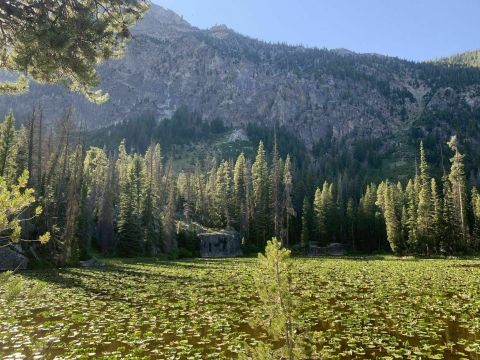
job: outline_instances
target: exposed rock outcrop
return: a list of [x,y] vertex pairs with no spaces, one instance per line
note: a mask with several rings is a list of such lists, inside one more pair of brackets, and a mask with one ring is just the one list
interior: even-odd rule
[[[410,128],[417,127],[429,131],[422,123],[416,124],[426,112],[435,115],[438,110],[447,111],[453,115],[442,118],[465,118],[466,114],[474,116],[480,112],[480,70],[450,67],[433,63],[416,63],[374,54],[357,54],[344,49],[328,50],[266,43],[240,35],[225,26],[218,26],[204,30],[192,26],[172,11],[153,5],[151,10],[136,27],[124,58],[110,61],[100,66],[101,88],[110,94],[109,102],[100,106],[89,103],[79,95],[69,93],[63,87],[32,85],[29,93],[21,96],[0,96],[0,117],[12,108],[18,118],[25,119],[35,103],[43,106],[45,119],[58,117],[72,104],[76,115],[92,128],[149,115],[159,119],[171,116],[179,107],[184,106],[210,120],[220,118],[236,129],[250,123],[269,125],[280,124],[297,136],[310,148],[323,139],[350,142],[363,138],[375,138],[395,144],[390,139],[403,139]],[[448,134],[457,130],[448,128],[455,125],[442,123],[436,127]],[[436,124],[427,124],[433,129]]]
[[211,231],[198,234],[201,242],[201,256],[205,258],[216,258],[237,257],[242,255],[240,238],[240,234],[233,230],[224,230],[220,231]]
[[80,261],[80,265],[83,267],[89,268],[96,267],[102,267],[106,264],[94,257],[92,258],[84,261]]
[[21,247],[13,245],[12,246],[4,247],[0,248],[0,271],[9,270],[23,270],[27,269],[28,265],[28,259],[21,251]]

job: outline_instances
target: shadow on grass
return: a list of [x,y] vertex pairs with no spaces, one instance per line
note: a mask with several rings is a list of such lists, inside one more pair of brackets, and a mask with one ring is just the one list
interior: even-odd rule
[[[160,290],[162,283],[171,282],[183,283],[196,281],[194,277],[185,275],[177,274],[173,275],[156,272],[143,271],[142,269],[133,269],[126,266],[121,266],[113,264],[109,264],[105,266],[93,268],[80,268],[76,267],[68,268],[22,271],[22,276],[27,279],[38,280],[57,285],[63,288],[70,289],[80,290],[89,295],[96,295],[103,296],[120,301],[124,301],[130,303],[136,302],[131,299],[124,299],[125,295],[125,291],[129,293],[147,291],[149,287],[158,285]],[[159,291],[159,295],[164,295]],[[103,286],[106,284],[110,286]]]
[[251,262],[252,258],[195,258],[175,260],[167,260],[151,258],[132,258],[128,259],[116,258],[106,260],[107,264],[114,264],[131,265],[149,266],[160,267],[173,267],[189,269],[216,269],[234,265],[237,263],[246,263]]
[[[21,271],[21,275],[27,279],[39,280],[65,288],[81,290],[88,294],[118,297],[120,300],[122,290],[142,292],[142,288],[157,286],[161,289],[162,283],[173,282],[181,284],[200,280],[195,275],[195,270],[206,270],[217,271],[244,263],[243,259],[201,259],[163,260],[152,258],[130,258],[124,259],[116,258],[100,259],[105,262],[105,266],[95,267],[84,267],[55,268]],[[179,268],[178,274],[171,271]],[[110,286],[103,287],[104,283]],[[191,273],[183,270],[191,270]],[[201,281],[208,281],[207,278]]]

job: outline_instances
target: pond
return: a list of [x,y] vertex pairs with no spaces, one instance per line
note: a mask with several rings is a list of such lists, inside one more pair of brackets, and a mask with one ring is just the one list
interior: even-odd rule
[[[253,345],[258,341],[270,341],[263,330],[250,325],[257,299],[251,274],[255,259],[200,260],[168,262],[142,260],[110,260],[105,268],[28,271],[22,274],[30,286],[39,281],[47,284],[40,298],[18,300],[11,304],[3,303],[0,310],[0,359],[14,359],[92,358],[99,359],[233,359],[249,345]],[[464,260],[401,260],[393,258],[379,259],[295,259],[296,293],[298,297],[299,318],[312,343],[324,358],[355,359],[445,359],[480,359],[480,261]]]

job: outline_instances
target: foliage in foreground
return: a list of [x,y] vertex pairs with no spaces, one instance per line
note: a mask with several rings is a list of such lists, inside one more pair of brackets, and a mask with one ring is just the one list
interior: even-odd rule
[[[4,178],[0,175],[0,247],[10,245],[21,241],[22,224],[42,214],[42,207],[36,207],[33,216],[29,218],[22,217],[28,208],[35,203],[34,190],[27,187],[28,177],[28,172],[24,172],[19,179],[17,184],[9,186]],[[48,232],[39,237],[38,240],[42,245],[49,241],[50,235]]]
[[[34,210],[34,214],[30,218],[26,218],[24,215],[31,205],[35,203],[34,190],[27,187],[28,176],[28,172],[24,172],[20,177],[18,183],[8,186],[5,178],[0,175],[0,249],[4,247],[9,247],[22,241],[28,241],[21,238],[22,226],[41,214],[42,210],[39,206]],[[3,291],[3,298],[7,301],[12,301],[20,296],[24,291],[24,283],[20,276],[14,276],[12,272],[0,273],[0,291]],[[42,244],[46,244],[50,240],[50,235],[48,232],[38,237],[37,241]],[[26,296],[30,296],[40,291],[40,288],[32,287]]]
[[255,315],[253,324],[266,330],[267,334],[275,341],[280,341],[283,345],[275,350],[271,344],[261,341],[254,347],[249,349],[249,355],[243,359],[252,357],[257,360],[280,359],[286,359],[291,360],[308,358],[313,359],[312,349],[309,349],[301,334],[302,326],[300,319],[301,313],[297,312],[300,309],[298,295],[296,295],[295,282],[293,278],[293,263],[290,250],[282,248],[280,242],[274,237],[266,246],[265,255],[259,253],[257,266],[253,274],[256,288],[261,303],[254,311]]
[[[46,1],[0,1],[0,69],[19,72],[43,83],[62,83],[68,86],[71,90],[81,92],[91,101],[100,102],[106,101],[107,97],[99,91],[94,89],[99,83],[95,66],[100,62],[120,55],[130,34],[129,29],[143,14],[148,9],[147,2],[143,0],[98,0],[94,1],[86,0],[69,1],[50,0]],[[0,82],[0,93],[20,93],[28,90],[28,83],[25,76],[21,76],[14,82]]]
[[[33,271],[22,274],[28,288],[39,280],[48,284],[42,296],[35,299],[21,299],[8,304],[0,299],[0,358],[20,352],[28,358],[40,354],[47,358],[60,357],[64,359],[83,358],[176,358],[233,359],[245,351],[245,343],[254,348],[260,341],[277,349],[284,344],[274,340],[261,326],[252,326],[257,315],[256,309],[262,306],[252,276],[259,264],[253,259],[205,260],[161,262],[141,260],[116,260],[99,269],[69,269]],[[382,259],[293,259],[292,278],[297,280],[295,287],[299,302],[295,303],[307,340],[323,358],[404,359],[476,359],[480,354],[480,326],[478,314],[480,310],[480,262],[472,260],[401,260],[392,258]]]
[[27,299],[33,299],[39,296],[43,291],[45,287],[44,283],[37,282],[34,284],[28,283],[29,287],[25,286],[26,284],[24,280],[21,276],[14,274],[11,270],[6,272],[0,273],[0,299],[5,300],[7,304],[12,304],[13,302],[22,298]]

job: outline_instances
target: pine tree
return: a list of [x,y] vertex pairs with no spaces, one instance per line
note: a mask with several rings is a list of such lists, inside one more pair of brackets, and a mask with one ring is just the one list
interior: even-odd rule
[[[377,187],[374,183],[367,185],[364,195],[361,198],[359,202],[358,220],[359,238],[362,242],[360,245],[362,250],[371,250],[375,248],[374,244],[378,242],[385,236],[379,227],[377,220]],[[380,246],[376,245],[377,250],[380,250]]]
[[[74,151],[71,155],[71,167],[61,173],[66,175],[67,179],[66,184],[66,191],[67,195],[66,199],[65,220],[65,228],[63,236],[63,241],[59,264],[63,266],[70,264],[76,264],[79,259],[79,246],[81,241],[78,237],[78,226],[79,212],[81,208],[81,192],[83,185],[83,165],[85,153],[83,145],[77,144]],[[69,157],[66,150],[65,150],[65,158]],[[63,167],[66,168],[67,158]]]
[[86,153],[83,168],[83,178],[80,210],[79,231],[79,237],[81,248],[83,252],[82,257],[86,257],[90,251],[92,236],[96,235],[96,228],[102,216],[103,200],[104,194],[108,185],[107,182],[107,175],[109,162],[106,154],[104,150],[96,147],[91,147]]
[[29,171],[28,164],[29,160],[28,149],[28,132],[25,126],[22,125],[16,133],[15,142],[15,149],[14,154],[15,152],[16,157],[14,161],[15,165],[11,171],[11,178],[17,179],[25,171]]
[[118,150],[118,155],[116,163],[116,169],[117,177],[119,184],[120,191],[123,185],[128,179],[127,174],[129,170],[129,164],[131,160],[129,156],[126,151],[125,139],[123,139],[120,144]]
[[91,223],[94,219],[90,215],[88,208],[88,187],[84,180],[80,191],[79,210],[78,208],[76,236],[78,241],[79,260],[87,260],[90,256],[92,245],[92,234]]
[[308,358],[301,336],[302,331],[299,320],[298,306],[293,285],[293,264],[290,258],[290,251],[282,248],[280,242],[274,238],[266,245],[265,255],[259,254],[258,265],[254,272],[255,285],[260,299],[260,306],[255,315],[255,323],[259,326],[264,328],[273,339],[282,341],[282,347],[275,349],[261,341],[256,348],[250,350],[252,354],[242,355],[242,359],[285,359],[292,360]]
[[176,237],[177,235],[175,215],[176,215],[176,191],[174,183],[170,179],[168,187],[168,197],[167,204],[165,210],[163,214],[163,221],[162,221],[164,233],[163,236],[163,245],[164,251],[168,254],[173,254],[177,249],[177,241]]
[[20,1],[0,1],[0,21],[2,28],[0,40],[2,49],[2,59],[0,63],[0,69],[19,72],[23,74],[15,81],[0,82],[0,93],[20,93],[28,90],[27,76],[41,83],[60,83],[68,86],[70,90],[83,93],[89,100],[99,102],[106,101],[106,97],[96,87],[99,82],[96,70],[97,63],[119,56],[131,34],[128,28],[135,24],[148,9],[147,1],[140,0],[119,1],[115,0],[79,1],[67,1],[51,0],[33,3]]
[[115,175],[115,163],[113,159],[109,159],[106,181],[106,187],[103,194],[100,216],[98,227],[98,231],[101,251],[105,254],[114,250],[115,231],[114,226],[114,205],[117,180],[118,180]]
[[217,183],[216,185],[217,179],[217,169],[216,160],[212,165],[210,170],[208,174],[206,185],[206,202],[205,206],[207,213],[206,220],[209,225],[213,227],[218,227],[219,218],[218,213],[215,202],[216,197]]
[[458,225],[458,221],[456,221],[455,214],[454,197],[452,189],[452,185],[448,179],[448,176],[444,176],[442,180],[443,180],[443,207],[442,220],[443,224],[441,237],[440,248],[441,253],[445,255],[452,254],[455,250],[455,246],[457,234],[459,230]]
[[189,231],[190,231],[190,227],[192,219],[192,214],[191,193],[191,179],[189,174],[185,179],[186,183],[185,189],[183,195],[184,200],[183,201],[183,215]]
[[407,212],[407,218],[406,223],[408,231],[408,239],[407,244],[410,251],[415,252],[417,248],[418,243],[417,228],[417,203],[418,205],[415,189],[414,181],[410,180],[407,184],[405,192]]
[[247,160],[246,169],[246,224],[247,234],[246,238],[251,244],[256,241],[255,236],[255,201],[253,188],[252,167],[251,161]]
[[[45,184],[43,180],[44,180],[44,176],[43,157],[44,159],[43,150],[43,110],[40,110],[38,125],[37,138],[37,160],[36,158],[37,166],[36,182],[38,189],[39,187],[39,192],[43,194]],[[32,133],[31,140],[33,137],[33,132],[34,128],[32,122]],[[33,148],[33,140],[31,145]]]
[[233,211],[235,220],[234,222],[242,235],[248,232],[248,222],[247,185],[247,175],[246,160],[243,151],[238,157],[235,164],[234,173],[234,187],[233,191],[234,201]]
[[138,155],[131,157],[126,157],[120,152],[118,163],[120,168],[119,171],[120,176],[119,178],[120,186],[119,205],[120,209],[118,225],[118,234],[117,253],[121,256],[129,257],[142,255],[144,236],[141,225],[143,187],[144,183],[142,161]]
[[402,210],[405,204],[405,191],[404,191],[402,183],[400,181],[398,182],[397,182],[395,194],[395,207],[397,212],[401,214]]
[[346,224],[347,238],[351,244],[351,247],[354,252],[356,249],[356,245],[355,238],[356,230],[355,228],[357,215],[353,199],[349,198],[347,202],[346,213]]
[[311,233],[311,210],[310,203],[307,196],[305,196],[303,201],[302,212],[302,222],[301,243],[302,247],[306,247],[310,243]]
[[475,186],[474,188],[473,186],[471,198],[472,209],[474,224],[472,238],[472,243],[471,250],[478,253],[480,249],[480,194]]
[[314,238],[317,240],[325,235],[321,233],[325,231],[325,219],[323,206],[322,201],[322,189],[318,186],[314,195],[313,205],[314,225]]
[[428,172],[428,165],[426,161],[425,153],[423,145],[421,141],[420,148],[420,168],[419,185],[420,189],[418,199],[417,221],[416,221],[418,245],[418,250],[428,255],[432,249],[433,246],[431,237],[433,229],[432,223],[431,186],[431,181]]
[[193,210],[195,215],[199,220],[205,224],[209,221],[207,220],[208,214],[208,209],[206,189],[205,176],[202,172],[201,168],[199,163],[197,162],[195,166],[193,177],[193,198],[194,196],[193,205]]
[[459,230],[458,235],[455,240],[455,249],[462,251],[468,246],[467,241],[468,230],[466,216],[466,189],[463,160],[464,156],[459,152],[457,137],[453,135],[451,139],[448,143],[449,147],[454,152],[454,156],[451,159],[451,168],[448,178],[451,185],[451,200],[453,201],[454,219],[456,226]]
[[341,173],[337,178],[337,184],[335,188],[336,192],[335,194],[336,198],[332,210],[332,219],[331,223],[333,235],[337,242],[341,242],[345,243],[346,237],[345,231],[346,229],[346,208],[345,210],[346,203],[344,197],[344,188],[343,177]]
[[387,189],[389,185],[388,181],[384,181],[379,184],[377,189],[377,193],[375,205],[380,209],[382,213],[385,213],[385,205]]
[[441,240],[443,224],[443,213],[442,204],[438,190],[436,181],[433,177],[431,180],[431,204],[432,208],[431,217],[431,224],[432,228],[431,231],[432,243],[434,251],[438,253]]
[[[327,243],[335,239],[335,228],[334,230],[336,211],[334,197],[334,187],[333,183],[328,185],[328,189],[323,188],[322,193],[322,201],[326,210],[327,237]],[[325,188],[325,182],[324,185]]]
[[384,199],[383,201],[384,215],[387,235],[387,239],[393,252],[398,255],[402,255],[404,251],[404,245],[402,242],[402,234],[401,223],[395,208],[395,195],[394,195],[396,188],[387,182],[385,185],[385,191],[383,194]]
[[252,173],[253,195],[255,218],[255,235],[258,245],[264,246],[266,243],[269,231],[270,218],[269,213],[269,175],[266,155],[263,143],[260,141],[255,161],[252,166]]
[[17,174],[16,167],[16,158],[17,154],[16,149],[16,141],[15,120],[12,112],[9,112],[6,117],[4,121],[0,126],[0,176],[6,178],[9,183],[16,180],[15,178]]
[[[11,244],[18,243],[22,240],[21,235],[22,225],[25,225],[25,221],[21,218],[21,214],[30,206],[34,204],[36,200],[34,194],[34,190],[27,187],[28,177],[28,173],[26,170],[14,185],[8,185],[3,177],[0,176],[0,234],[4,234],[8,233],[10,235],[0,237],[0,248]],[[40,243],[44,243],[48,242],[51,234],[47,233],[39,238]],[[33,218],[42,215],[42,207],[36,207]]]
[[232,188],[229,162],[225,161],[221,163],[216,172],[216,180],[215,184],[213,204],[214,204],[214,210],[215,222],[216,226],[221,228],[226,227],[230,227],[232,221],[231,210]]
[[136,214],[140,219],[142,215],[143,211],[145,192],[145,163],[143,157],[137,154],[135,154],[133,158],[132,171],[133,189],[134,193],[135,205],[135,210]]
[[406,205],[403,205],[401,213],[401,220],[400,218],[401,223],[402,241],[406,248],[408,248],[408,244],[409,224],[409,218],[407,209]]
[[145,167],[146,171],[145,188],[145,204],[144,206],[142,224],[145,231],[146,253],[149,255],[154,255],[158,254],[161,248],[161,215],[160,211],[161,201],[161,192],[162,188],[161,184],[162,170],[162,164],[161,149],[159,144],[153,145],[153,144],[149,146],[145,155]]
[[322,244],[328,244],[332,238],[332,221],[333,199],[333,184],[329,184],[326,182],[324,182],[322,190],[318,187],[315,194],[314,207],[314,211],[316,220],[317,232],[319,239]]
[[274,147],[272,157],[272,161],[270,174],[271,210],[273,225],[273,232],[275,237],[281,240],[282,244],[285,240],[282,236],[283,225],[282,206],[282,191],[281,187],[282,183],[281,164],[281,160],[278,151],[276,138],[276,134],[275,132]]
[[283,186],[284,190],[283,199],[283,203],[285,223],[286,224],[284,232],[285,246],[289,247],[290,230],[290,226],[291,218],[296,217],[296,214],[293,203],[293,185],[292,166],[291,162],[290,155],[287,155],[284,168],[283,175]]

